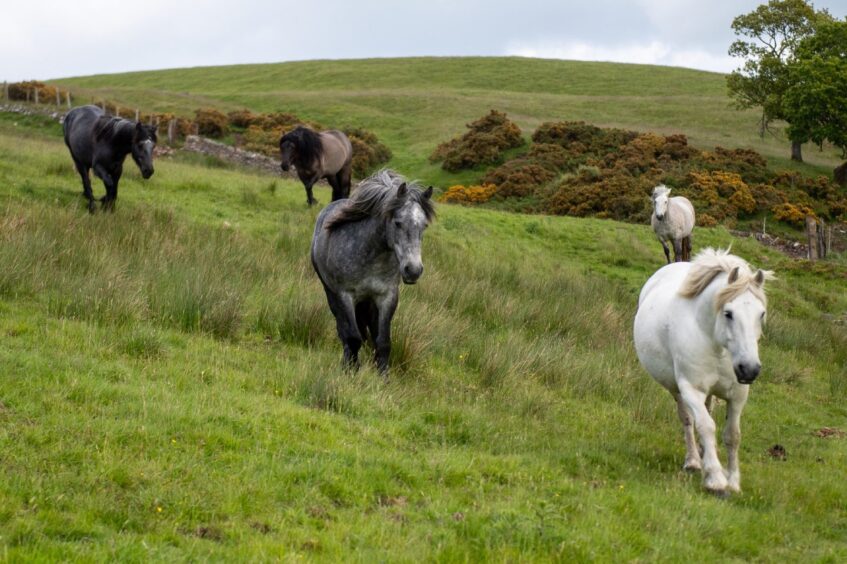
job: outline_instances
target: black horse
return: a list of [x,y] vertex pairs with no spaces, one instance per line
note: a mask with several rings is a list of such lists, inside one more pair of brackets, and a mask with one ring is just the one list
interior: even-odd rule
[[348,137],[342,132],[335,130],[324,131],[319,133],[305,127],[300,126],[282,136],[280,140],[281,162],[281,169],[287,172],[291,164],[295,167],[299,178],[303,183],[306,191],[308,206],[315,203],[312,188],[320,179],[326,178],[332,188],[332,202],[349,196],[351,182],[353,149]]
[[82,179],[84,195],[88,200],[88,209],[92,214],[95,210],[95,202],[88,172],[93,168],[94,174],[102,180],[106,189],[106,194],[101,200],[103,209],[113,211],[124,160],[129,153],[140,169],[143,178],[148,179],[154,173],[153,162],[153,150],[157,141],[156,128],[136,122],[106,115],[102,108],[90,105],[72,109],[65,117],[63,122],[64,138],[76,167]]

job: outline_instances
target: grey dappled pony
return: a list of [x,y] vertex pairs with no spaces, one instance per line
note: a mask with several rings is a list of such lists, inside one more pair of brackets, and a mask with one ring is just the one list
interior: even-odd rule
[[409,285],[416,283],[423,271],[421,248],[423,232],[435,216],[431,187],[424,190],[391,170],[382,170],[361,182],[351,198],[332,202],[318,215],[311,247],[312,262],[325,290],[329,306],[336,319],[338,336],[343,346],[344,366],[359,367],[358,352],[369,333],[375,352],[375,361],[380,372],[387,373],[390,353],[390,325],[397,306],[400,280]]

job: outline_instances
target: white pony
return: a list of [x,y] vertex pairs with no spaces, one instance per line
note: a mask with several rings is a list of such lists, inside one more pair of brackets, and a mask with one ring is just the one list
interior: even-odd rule
[[663,248],[668,263],[670,263],[670,254],[666,241],[672,242],[674,250],[674,262],[690,260],[691,246],[691,235],[695,222],[695,214],[693,206],[687,198],[680,196],[669,198],[671,189],[664,185],[655,186],[652,194],[653,208],[653,214],[651,218],[651,224]]
[[[738,452],[740,440],[740,416],[748,396],[749,387],[762,369],[757,348],[766,314],[765,281],[772,278],[772,272],[760,270],[754,272],[744,260],[725,251],[717,251],[707,248],[690,263],[676,263],[664,266],[649,279],[641,291],[634,326],[634,341],[639,360],[649,374],[672,394],[677,403],[678,416],[683,425],[686,445],[685,469],[691,471],[703,470],[705,489],[720,494],[741,491]],[[716,426],[708,406],[713,395],[727,401],[726,425],[723,437],[728,453],[727,471],[723,470],[717,454],[715,434]],[[692,426],[692,418],[703,447],[702,460]]]

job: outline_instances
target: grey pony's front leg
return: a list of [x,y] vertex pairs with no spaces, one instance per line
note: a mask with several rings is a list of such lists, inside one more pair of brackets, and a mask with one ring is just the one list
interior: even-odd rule
[[681,240],[675,239],[673,240],[674,254],[674,262],[681,262],[683,259],[683,244]]
[[358,353],[362,344],[362,337],[357,326],[355,312],[355,307],[352,298],[348,295],[336,295],[328,291],[327,295],[330,307],[336,319],[337,332],[343,348],[343,358],[342,362],[345,369],[349,368],[358,369],[359,365]]
[[666,257],[667,264],[670,264],[671,262],[669,249],[665,241],[660,239],[660,243],[662,244],[663,250]]
[[378,316],[378,329],[375,338],[375,361],[378,369],[383,376],[387,376],[389,368],[389,363],[391,348],[391,342],[390,325],[398,304],[398,292],[395,288],[395,291],[381,299],[377,302]]

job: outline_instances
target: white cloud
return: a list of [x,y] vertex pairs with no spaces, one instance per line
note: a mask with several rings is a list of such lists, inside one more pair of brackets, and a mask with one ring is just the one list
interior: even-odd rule
[[596,45],[579,41],[544,41],[532,43],[513,43],[506,47],[506,54],[530,57],[590,61],[603,61],[685,67],[720,72],[729,72],[738,66],[737,61],[727,55],[720,55],[697,49],[676,49],[664,42],[654,40],[644,43],[635,43],[614,46]]

